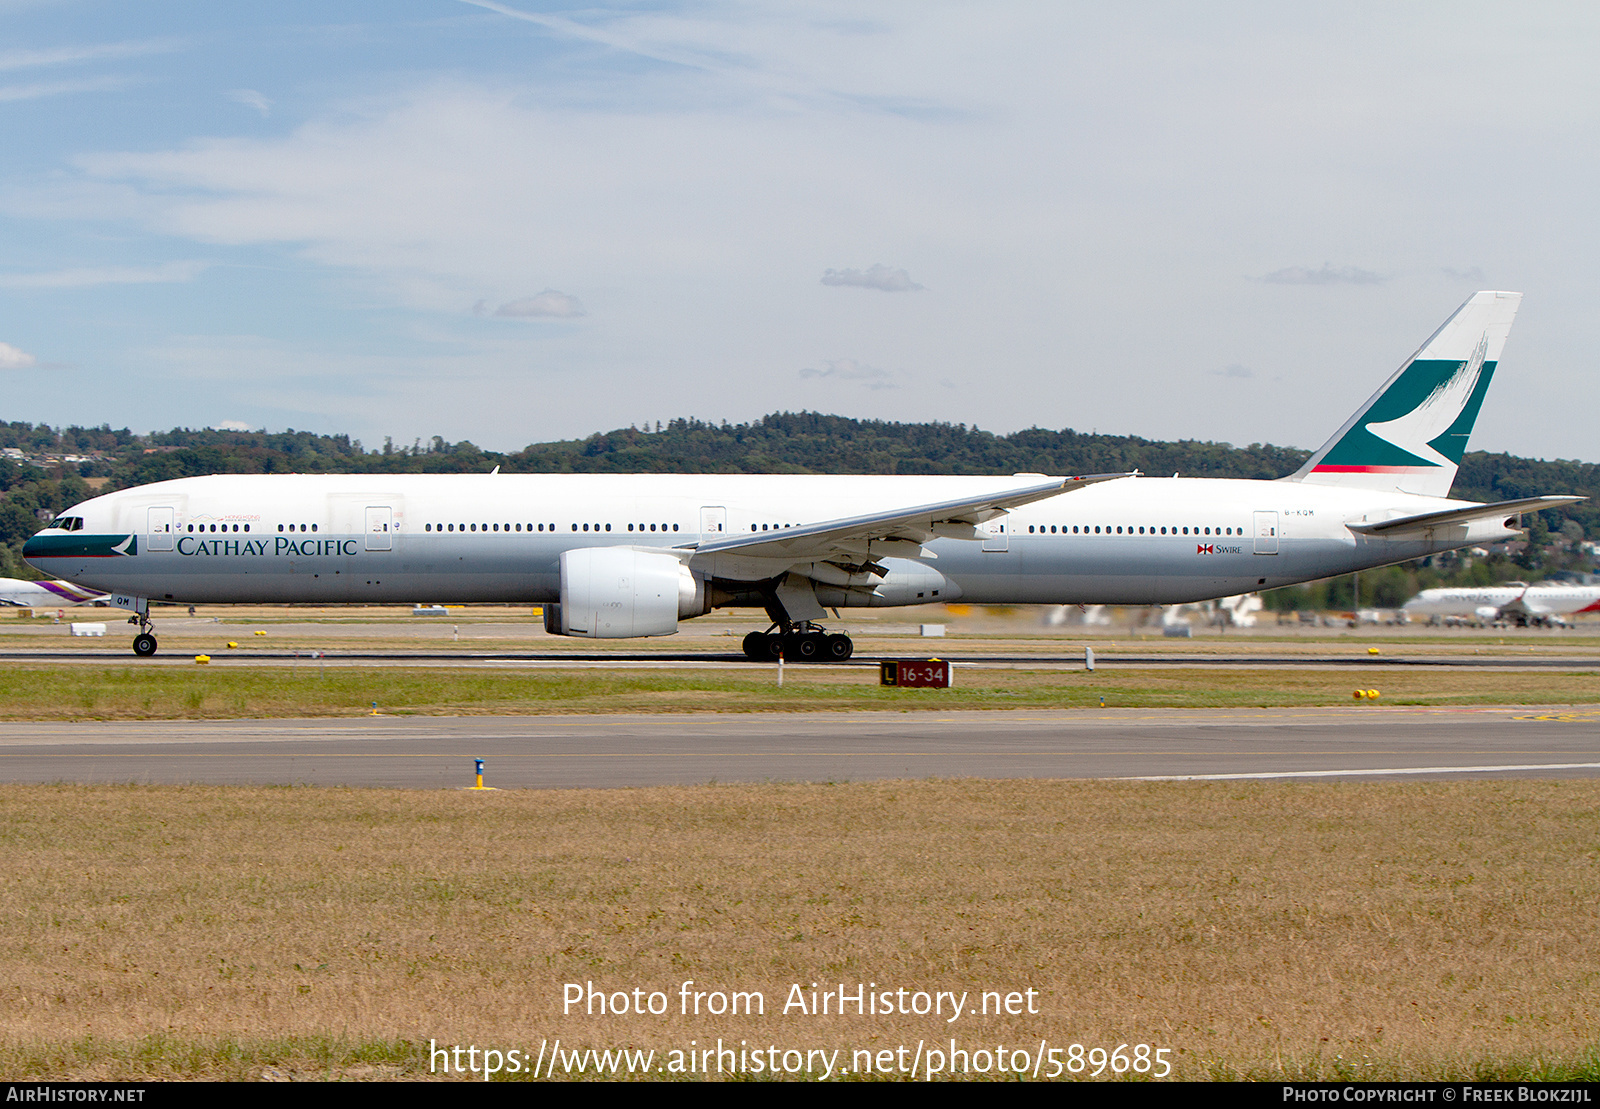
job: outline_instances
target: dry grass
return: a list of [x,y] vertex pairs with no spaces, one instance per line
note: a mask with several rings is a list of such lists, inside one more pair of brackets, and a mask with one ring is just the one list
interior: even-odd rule
[[[568,1045],[685,1047],[690,1039],[852,1049],[959,1038],[974,1045],[1151,1043],[1176,1049],[1177,1077],[1420,1078],[1600,1076],[1597,821],[1600,782],[1143,784],[1024,781],[942,781],[472,794],[261,788],[9,787],[0,790],[0,837],[8,864],[0,956],[0,1072],[6,1079],[423,1075],[428,1041],[533,1049],[560,1035]],[[918,989],[1041,990],[1041,1014],[946,1024],[933,1017],[805,1018],[777,1013],[789,983],[842,982]],[[703,989],[762,989],[769,1000],[766,1018],[562,1016],[564,982],[675,992],[689,978]]]
[[1092,707],[1104,700],[1111,707],[1235,708],[1350,704],[1352,689],[1379,688],[1385,705],[1568,704],[1600,702],[1600,672],[1434,670],[1190,669],[998,670],[958,667],[956,688],[936,691],[881,688],[876,668],[786,668],[785,685],[779,689],[774,668],[638,670],[560,669],[512,670],[386,667],[279,668],[281,667],[13,666],[0,670],[0,720],[218,719],[363,715],[376,701],[384,713],[428,715],[521,715],[604,712],[889,711]]

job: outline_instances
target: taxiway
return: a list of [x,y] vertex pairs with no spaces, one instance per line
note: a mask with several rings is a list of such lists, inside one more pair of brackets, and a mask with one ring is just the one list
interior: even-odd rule
[[1383,708],[1367,707],[1228,710],[1117,710],[925,713],[858,713],[531,717],[371,717],[343,720],[20,723],[0,725],[0,782],[269,784],[438,789],[471,784],[474,758],[485,758],[489,785],[510,788],[599,788],[743,781],[833,781],[928,777],[1151,778],[1600,776],[1600,708],[1530,707]]

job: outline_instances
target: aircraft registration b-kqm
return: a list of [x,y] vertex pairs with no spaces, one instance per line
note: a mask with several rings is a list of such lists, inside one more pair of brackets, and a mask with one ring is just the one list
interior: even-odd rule
[[1048,478],[695,475],[571,475],[211,476],[158,483],[93,498],[65,512],[24,546],[25,559],[48,573],[109,594],[140,626],[135,653],[155,654],[149,603],[544,602],[548,631],[603,639],[671,635],[681,621],[726,605],[764,607],[774,627],[745,637],[751,658],[848,659],[852,641],[818,626],[828,609],[945,603],[1160,604],[1199,601],[1337,575],[1517,535],[1518,514],[1583,499],[1557,495],[1478,505],[1447,496],[1521,298],[1519,293],[1481,292],[1471,297],[1299,471],[1279,481],[1145,477],[1137,473]]

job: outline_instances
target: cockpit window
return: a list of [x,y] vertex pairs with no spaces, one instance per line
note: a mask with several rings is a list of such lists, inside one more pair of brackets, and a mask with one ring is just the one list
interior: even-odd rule
[[52,522],[52,527],[67,531],[78,531],[84,528],[84,520],[80,517],[62,515]]

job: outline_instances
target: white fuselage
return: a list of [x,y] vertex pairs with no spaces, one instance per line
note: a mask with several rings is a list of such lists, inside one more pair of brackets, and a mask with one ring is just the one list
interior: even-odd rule
[[[494,475],[213,476],[164,482],[97,497],[69,510],[75,530],[47,529],[28,543],[27,559],[47,572],[93,589],[163,602],[546,602],[559,597],[560,554],[573,549],[617,546],[669,548],[984,493],[1009,480],[989,477],[678,475]],[[1337,575],[1515,535],[1502,519],[1453,524],[1399,540],[1359,534],[1344,526],[1459,507],[1468,502],[1289,481],[1129,477],[1085,486],[1013,510],[985,527],[988,539],[932,539],[921,558],[887,560],[899,566],[876,591],[829,590],[813,573],[823,605],[889,605],[943,602],[1145,604],[1192,602]],[[754,571],[734,556],[701,555],[688,562],[693,574],[717,586],[718,603],[750,603],[747,586],[773,568]]]

